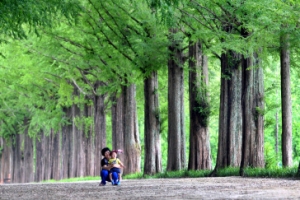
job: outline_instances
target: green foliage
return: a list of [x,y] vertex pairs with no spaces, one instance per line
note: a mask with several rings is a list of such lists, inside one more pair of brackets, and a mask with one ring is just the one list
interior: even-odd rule
[[57,180],[52,179],[43,181],[43,183],[48,183],[63,182],[63,183],[70,182],[86,181],[98,181],[99,179],[99,177],[97,176],[93,177],[95,176],[87,176],[85,177],[81,177],[69,178],[65,179]]
[[240,172],[240,168],[234,167],[226,167],[228,168],[218,169],[216,175],[218,177],[233,176],[239,176]]
[[90,130],[91,132],[91,128],[94,124],[94,120],[93,117],[79,116],[78,116],[74,118],[74,122],[76,126],[80,130],[84,131],[86,138],[88,138],[89,134]]
[[264,147],[265,163],[265,167],[266,169],[270,169],[273,168],[278,167],[278,155],[276,155],[276,153],[270,142],[265,142]]
[[[27,33],[23,25],[25,24],[30,27],[29,33],[33,31],[37,33],[37,27],[46,26],[52,26],[57,22],[58,16],[64,16],[68,18],[68,19],[75,18],[78,11],[79,7],[78,1],[74,0],[48,0],[46,1],[42,0],[37,3],[36,1],[32,0],[25,0],[27,1],[19,0],[2,0],[0,3],[0,22],[2,25],[1,29],[0,34],[17,39],[18,38],[26,38]],[[1,37],[1,41],[3,40]]]
[[292,178],[296,177],[297,173],[297,167],[289,168],[280,168],[276,167],[274,168],[265,169],[263,168],[249,168],[245,169],[244,174],[245,177],[256,177],[273,178]]
[[206,177],[209,175],[210,171],[211,170],[182,170],[178,171],[167,171],[159,173],[152,175],[143,175],[142,173],[130,174],[124,176],[123,178],[126,179],[140,179],[144,178],[148,179],[163,178],[178,178],[195,177],[193,178],[200,177]]
[[[247,55],[254,52],[260,52],[265,75],[265,108],[256,108],[256,114],[263,115],[265,120],[264,131],[266,169],[272,169],[278,166],[280,155],[276,155],[274,130],[277,124],[281,130],[281,120],[275,121],[275,114],[281,119],[280,104],[280,78],[278,52],[280,34],[289,33],[292,50],[291,62],[295,68],[292,72],[293,132],[293,157],[297,163],[300,159],[300,145],[299,84],[299,70],[296,69],[299,64],[299,30],[295,27],[298,23],[299,1],[271,1],[265,0],[233,1],[225,3],[219,0],[171,1],[133,1],[121,0],[103,1],[93,0],[80,2],[55,0],[35,2],[31,0],[27,1],[15,0],[11,1],[5,0],[0,3],[0,20],[3,26],[0,32],[6,42],[0,45],[1,58],[0,75],[0,136],[8,139],[27,130],[30,136],[35,137],[42,131],[59,130],[61,126],[70,123],[70,119],[66,116],[65,109],[73,105],[80,107],[87,105],[91,106],[94,95],[106,95],[106,105],[110,105],[110,97],[118,93],[121,87],[133,83],[137,84],[137,102],[139,129],[143,142],[144,111],[142,81],[154,70],[158,71],[159,87],[156,91],[159,95],[160,107],[155,113],[161,124],[162,167],[166,168],[167,158],[168,100],[167,87],[168,33],[170,27],[180,27],[173,39],[185,42],[179,43],[183,48],[188,34],[192,41],[202,41],[205,47],[204,51],[209,57],[209,71],[210,83],[208,89],[210,96],[210,102],[205,101],[199,96],[196,110],[203,117],[204,125],[208,125],[210,129],[212,164],[216,160],[218,141],[218,126],[220,102],[220,77],[230,78],[230,72],[220,75],[218,56],[229,50],[242,55]],[[81,117],[75,117],[75,124],[87,133],[93,122],[92,117]],[[201,176],[201,172],[182,171],[175,173],[167,172],[157,175],[162,177]],[[219,176],[236,175],[238,170],[229,168],[219,172]],[[186,125],[189,120],[189,108],[187,91],[185,95]],[[111,125],[107,123],[107,142],[111,144]],[[79,8],[83,10],[76,16],[76,26],[67,19],[72,19]],[[8,37],[23,38],[27,36],[27,40],[12,41]],[[36,37],[33,31],[38,31],[41,37]],[[163,23],[155,17],[162,17]],[[187,77],[184,83],[187,89]],[[107,114],[109,122],[112,118]],[[186,126],[187,134],[190,127]],[[152,9],[148,7],[147,3],[151,5]]]
[[200,115],[201,119],[202,126],[207,127],[209,123],[209,119],[211,111],[210,104],[206,101],[205,101],[202,99],[197,99],[196,102],[197,100],[197,104],[194,108],[194,112],[195,111]]

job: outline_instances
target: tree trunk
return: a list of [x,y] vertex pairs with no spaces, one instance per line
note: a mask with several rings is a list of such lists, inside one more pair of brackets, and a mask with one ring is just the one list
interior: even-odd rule
[[173,38],[177,30],[171,28],[170,33],[171,36],[170,39],[172,43],[169,47],[170,54],[168,64],[168,153],[167,170],[171,171],[174,170],[180,170],[184,168],[186,160],[185,157],[185,139],[184,116],[184,103],[183,105],[184,86],[183,59],[182,50],[180,47],[182,41],[178,41]]
[[[100,162],[102,158],[101,151],[101,149],[105,147],[106,145],[106,125],[105,104],[105,99],[106,95],[102,94],[104,95],[98,95],[94,97],[94,109],[93,113],[94,117],[94,145],[93,143],[94,149],[93,153],[94,155],[94,174],[99,174],[101,169],[101,164]],[[99,83],[95,84],[95,91],[104,84],[102,83]]]
[[220,104],[219,129],[218,150],[217,156],[216,169],[220,168],[224,168],[229,166],[236,167],[240,167],[241,158],[242,136],[242,121],[241,98],[241,86],[242,74],[240,69],[241,65],[241,56],[235,52],[229,51],[225,54],[224,52],[221,56],[221,81]]
[[[30,138],[28,134],[28,130],[26,129],[24,133],[24,141],[23,139],[24,145],[24,151],[23,155],[24,157],[24,161],[23,182],[27,183],[28,182],[32,182],[34,181],[33,170],[34,170],[33,165],[34,161],[33,152],[33,145],[32,138]],[[27,123],[26,121],[25,123]]]
[[210,145],[208,125],[209,111],[210,113],[209,103],[209,99],[207,91],[208,83],[208,74],[207,57],[202,54],[201,49],[201,45],[198,43],[190,43],[189,48],[189,88],[190,110],[190,139],[189,156],[189,160],[188,169],[191,170],[207,169],[211,169],[211,162]]
[[289,43],[288,41],[289,37],[286,33],[285,35],[281,36],[281,47],[280,51],[281,71],[281,93],[282,115],[282,163],[284,167],[288,167],[292,166],[292,111],[291,97],[290,76],[290,60]]
[[122,89],[124,93],[125,91],[124,106],[124,114],[123,112],[124,118],[124,149],[125,151],[124,158],[123,162],[125,166],[124,171],[123,169],[124,174],[140,172],[140,161],[141,157],[140,156],[141,150],[139,138],[138,127],[137,122],[136,99],[136,88],[134,84],[132,84]]
[[78,141],[77,129],[75,123],[75,117],[80,115],[79,109],[78,109],[76,105],[73,104],[72,107],[72,129],[70,134],[71,134],[70,142],[71,150],[70,165],[71,163],[70,169],[71,167],[70,174],[70,178],[76,177],[78,175],[77,171],[78,163],[78,148],[77,139]]
[[279,145],[278,138],[279,125],[278,124],[278,111],[276,111],[275,118],[275,124],[276,122],[275,127],[275,146],[276,160],[276,164],[278,164],[278,151],[279,153],[278,149]]
[[24,134],[17,134],[14,136],[13,153],[13,166],[12,180],[17,183],[19,182],[23,183],[24,181],[24,175],[23,177],[24,171],[24,140]]
[[263,82],[263,73],[258,61],[254,67],[252,56],[248,58],[243,58],[242,62],[243,82],[242,88],[243,94],[242,102],[243,118],[243,140],[242,149],[241,172],[243,176],[243,169],[247,167],[264,167],[264,163],[263,136],[263,113],[264,109],[263,98],[264,93]]
[[[0,146],[2,149],[0,152],[0,182],[2,183],[6,177],[7,178],[13,178],[11,176],[13,172],[12,168],[13,164],[13,162],[12,164],[13,158],[13,154],[11,141],[8,140],[0,137]],[[10,182],[13,182],[13,180],[11,179]]]
[[157,93],[158,87],[157,72],[153,72],[149,77],[145,79],[144,84],[145,107],[144,105],[145,113],[145,138],[144,142],[145,148],[144,171],[144,174],[148,174],[152,175],[156,173],[161,172],[161,163],[160,130],[160,115],[159,111],[158,92]]
[[[72,126],[71,124],[67,124],[62,127],[62,155],[61,159],[62,165],[61,179],[71,177],[71,167],[72,151],[71,153],[72,147]],[[70,108],[65,108],[64,111],[66,116],[65,117],[69,119],[72,119],[72,109]]]
[[[117,97],[116,95],[113,99],[113,104],[111,108],[112,116],[112,146],[114,150],[119,149],[124,150],[124,130],[125,132],[124,124],[125,126],[124,117],[124,113],[125,105],[124,101],[125,95],[127,93],[124,92],[125,88],[126,87],[122,87],[122,90],[119,96]],[[122,161],[126,160],[125,159],[125,155],[123,154],[118,154],[118,158]]]

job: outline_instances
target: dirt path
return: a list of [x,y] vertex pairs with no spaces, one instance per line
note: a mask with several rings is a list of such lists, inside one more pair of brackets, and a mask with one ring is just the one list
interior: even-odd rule
[[193,178],[171,179],[154,179],[132,180],[123,180],[120,186],[113,186],[109,184],[103,187],[98,186],[99,182],[91,181],[87,182],[65,183],[29,184],[8,184],[0,185],[0,199],[16,199],[20,200],[35,199],[118,199],[204,199],[300,199],[300,180],[251,178],[231,177],[224,177],[220,178]]

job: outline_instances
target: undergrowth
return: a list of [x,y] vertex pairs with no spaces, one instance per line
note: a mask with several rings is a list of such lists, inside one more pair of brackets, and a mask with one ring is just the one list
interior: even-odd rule
[[[152,175],[146,175],[142,173],[137,173],[124,175],[122,179],[147,179],[170,178],[188,178],[188,177],[192,178],[209,177],[212,171],[210,170],[182,170],[178,171],[166,171]],[[294,178],[299,177],[298,172],[298,167],[293,167],[291,168],[271,168],[267,169],[263,168],[248,168],[244,169],[244,177],[249,177],[272,178]],[[240,168],[229,167],[222,169],[218,169],[215,174],[215,177],[239,176]],[[100,176],[89,176],[85,177],[80,177],[64,179],[58,181],[50,179],[52,180],[42,181],[47,183],[56,182],[70,182],[87,181],[91,181],[100,180]]]

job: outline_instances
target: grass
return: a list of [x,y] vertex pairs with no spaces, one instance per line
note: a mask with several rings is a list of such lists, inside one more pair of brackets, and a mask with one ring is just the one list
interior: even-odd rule
[[[298,168],[297,167],[293,167],[291,168],[271,168],[267,169],[263,168],[246,168],[244,171],[244,177],[252,177],[275,178],[293,178],[297,177]],[[167,171],[160,173],[159,173],[152,175],[144,175],[140,173],[126,175],[125,174],[124,179],[131,179],[152,178],[183,178],[192,177],[190,178],[208,177],[211,172],[211,170],[195,170],[197,171],[191,170],[192,171],[185,170],[181,170],[179,171]],[[217,170],[216,175],[216,177],[237,176],[240,176],[240,168],[230,167],[226,168]]]
[[[125,175],[124,174],[123,179],[145,179],[168,178],[189,178],[187,177],[193,178],[208,177],[212,170],[181,170],[179,171],[166,171],[152,175],[145,175],[142,173],[137,173]],[[295,178],[300,176],[297,175],[298,169],[296,166],[291,168],[271,168],[267,169],[263,168],[246,168],[244,171],[244,177],[251,177],[272,178]],[[100,181],[100,176],[88,176],[86,177],[81,177],[71,178],[59,180],[52,180],[43,181],[44,183],[59,182],[67,182],[90,181]],[[240,176],[239,174],[240,168],[228,167],[229,168],[219,169],[216,173],[216,177],[236,176]]]
[[293,178],[297,177],[298,168],[297,167],[294,167],[290,168],[273,168],[269,169],[257,168],[249,168],[245,170],[245,176],[248,177],[259,177],[278,178]]
[[100,177],[98,176],[87,176],[85,177],[79,177],[69,178],[65,179],[57,180],[52,179],[43,181],[43,183],[50,183],[65,182],[71,182],[86,181],[100,181]]

